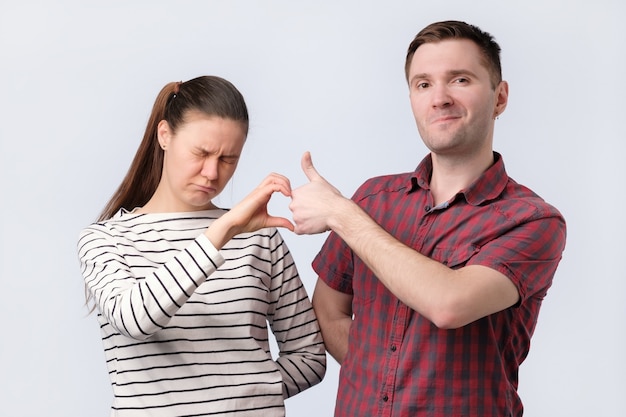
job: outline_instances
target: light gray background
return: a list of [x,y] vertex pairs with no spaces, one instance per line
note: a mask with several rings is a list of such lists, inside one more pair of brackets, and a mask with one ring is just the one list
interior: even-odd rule
[[[225,207],[245,196],[270,170],[289,175],[294,187],[306,181],[299,164],[301,153],[311,149],[317,168],[348,196],[369,176],[411,170],[426,153],[412,119],[403,72],[405,49],[417,31],[434,20],[462,19],[493,33],[501,45],[504,76],[510,83],[510,102],[496,126],[495,148],[503,154],[510,176],[530,187],[561,210],[569,223],[566,252],[543,308],[528,359],[522,366],[520,389],[528,416],[623,416],[626,366],[624,241],[625,171],[625,4],[619,0],[444,1],[91,1],[0,1],[0,179],[2,199],[0,266],[1,270],[0,405],[2,416],[107,416],[111,395],[96,319],[86,314],[75,246],[79,230],[95,218],[124,175],[139,142],[155,96],[165,83],[207,74],[218,74],[232,81],[246,97],[251,115],[251,129],[239,170],[219,201]],[[339,368],[331,358],[324,382],[287,402],[288,416],[331,416]],[[305,284],[311,293],[316,279],[310,265],[325,236],[299,237],[285,230],[284,235],[296,259]],[[278,197],[271,204],[273,213],[288,215],[287,199]]]

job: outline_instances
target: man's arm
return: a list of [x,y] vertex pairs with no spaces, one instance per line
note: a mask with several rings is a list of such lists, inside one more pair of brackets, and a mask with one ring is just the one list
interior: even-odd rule
[[310,154],[306,153],[302,161],[303,168],[310,182],[292,192],[292,201],[290,205],[298,234],[318,233],[330,229],[336,232],[396,297],[441,328],[457,328],[514,305],[520,298],[514,283],[500,272],[481,266],[468,266],[454,270],[421,254],[397,240],[383,229],[353,201],[345,197],[318,174],[311,162]]
[[349,330],[352,322],[352,296],[333,289],[318,278],[312,299],[312,303],[320,326],[326,349],[339,364],[342,364],[348,349]]

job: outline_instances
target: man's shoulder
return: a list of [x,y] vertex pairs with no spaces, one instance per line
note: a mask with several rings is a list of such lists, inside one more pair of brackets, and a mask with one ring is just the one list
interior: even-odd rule
[[366,180],[357,190],[355,194],[355,198],[362,198],[383,192],[408,192],[412,187],[411,179],[416,174],[413,172],[404,172],[406,173],[389,174],[372,177]]
[[543,198],[530,188],[517,182],[509,177],[507,185],[501,196],[501,203],[507,206],[509,210],[513,207],[517,207],[517,211],[531,212],[534,213],[533,217],[563,217],[559,210],[553,205],[549,203]]

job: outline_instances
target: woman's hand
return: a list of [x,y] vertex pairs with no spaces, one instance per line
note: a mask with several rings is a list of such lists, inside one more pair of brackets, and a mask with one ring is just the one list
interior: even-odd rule
[[242,233],[255,231],[267,227],[283,227],[293,231],[295,227],[288,219],[269,215],[267,205],[275,192],[279,192],[287,197],[291,197],[291,186],[288,178],[280,174],[272,173],[263,180],[261,184],[230,210],[212,223],[205,233],[211,242],[218,250],[235,235]]

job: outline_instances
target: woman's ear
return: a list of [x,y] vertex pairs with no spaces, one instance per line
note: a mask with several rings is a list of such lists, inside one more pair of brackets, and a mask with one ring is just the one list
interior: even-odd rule
[[157,135],[160,147],[165,151],[169,145],[172,135],[171,130],[167,121],[162,119],[157,126]]

